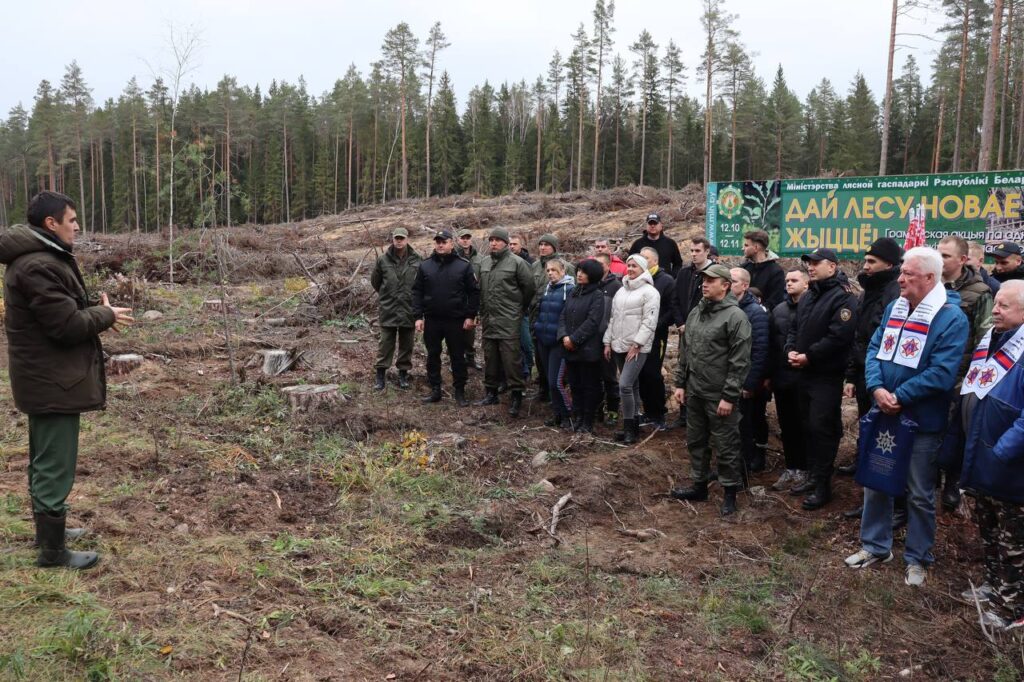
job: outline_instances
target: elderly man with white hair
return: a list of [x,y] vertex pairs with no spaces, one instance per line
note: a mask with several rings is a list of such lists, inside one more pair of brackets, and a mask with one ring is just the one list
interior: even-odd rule
[[[947,425],[951,396],[964,347],[969,336],[969,324],[959,305],[959,294],[942,286],[942,256],[931,247],[916,247],[906,252],[899,278],[900,296],[887,307],[881,324],[872,337],[866,356],[865,384],[879,410],[888,415],[905,415],[917,423],[907,471],[908,525],[905,545],[906,585],[923,586],[931,563],[936,525],[935,511],[936,455]],[[893,497],[883,492],[865,487],[860,537],[863,548],[846,559],[846,564],[854,569],[892,560],[892,527]]]
[[1024,280],[1008,280],[996,293],[992,316],[994,325],[975,348],[962,388],[961,418],[965,434],[964,463],[960,486],[976,500],[974,510],[984,550],[984,583],[964,593],[965,598],[991,602],[993,609],[985,614],[987,623],[1010,628],[1024,627],[1024,371],[1018,361],[1024,354]]

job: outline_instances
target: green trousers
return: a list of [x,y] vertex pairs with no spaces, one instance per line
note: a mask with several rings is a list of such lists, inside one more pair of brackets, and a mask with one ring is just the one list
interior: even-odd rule
[[717,453],[719,481],[724,486],[740,486],[742,482],[741,438],[739,433],[740,413],[739,406],[735,404],[731,414],[726,417],[718,417],[717,412],[719,400],[706,400],[688,393],[686,397],[687,417],[687,444],[691,458],[691,471],[694,482],[707,482],[709,478],[712,449]]
[[34,512],[62,516],[68,508],[66,501],[74,484],[78,451],[80,415],[49,414],[45,415],[29,415],[29,465],[28,470],[29,490]]
[[484,384],[486,390],[497,391],[501,378],[500,366],[504,369],[505,378],[511,391],[523,392],[526,385],[523,374],[520,338],[516,337],[505,339],[483,338],[482,343],[485,361]]
[[374,365],[374,369],[390,369],[397,344],[397,358],[395,365],[400,370],[411,370],[415,335],[415,327],[381,327],[377,358]]

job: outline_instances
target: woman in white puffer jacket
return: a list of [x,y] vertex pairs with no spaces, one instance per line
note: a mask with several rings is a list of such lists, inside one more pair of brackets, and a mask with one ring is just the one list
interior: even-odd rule
[[623,420],[623,431],[616,434],[616,440],[634,444],[638,438],[637,410],[640,403],[639,388],[639,374],[652,347],[660,309],[660,295],[648,270],[647,259],[635,253],[626,259],[627,273],[622,282],[622,286],[612,299],[610,319],[604,337],[604,351],[606,359],[614,358],[619,371],[619,387]]

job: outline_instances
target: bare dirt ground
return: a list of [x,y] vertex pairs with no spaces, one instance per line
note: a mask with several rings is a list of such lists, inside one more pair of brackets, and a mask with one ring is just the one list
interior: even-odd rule
[[[505,406],[457,410],[451,401],[421,406],[425,385],[422,346],[416,349],[413,390],[370,391],[377,305],[366,280],[375,252],[395,225],[410,228],[414,247],[426,254],[434,229],[468,226],[480,236],[496,224],[519,230],[531,239],[553,230],[569,254],[582,255],[589,237],[636,235],[647,211],[659,210],[676,239],[698,232],[704,204],[699,190],[666,193],[633,188],[588,195],[519,195],[489,200],[461,197],[368,208],[297,224],[189,233],[175,245],[177,284],[167,284],[166,243],[155,235],[90,238],[78,250],[94,290],[108,290],[115,302],[163,314],[104,340],[108,353],[141,353],[145,362],[130,374],[110,377],[108,410],[85,416],[72,518],[94,531],[81,546],[102,552],[100,567],[82,574],[35,569],[25,477],[27,442],[25,418],[14,410],[4,369],[0,390],[8,416],[0,428],[0,673],[2,679],[402,680],[732,680],[1019,679],[1021,643],[1006,634],[988,642],[959,592],[982,575],[975,531],[965,512],[939,515],[937,563],[924,589],[905,587],[900,562],[855,573],[841,563],[857,546],[858,524],[839,515],[857,504],[859,492],[849,479],[837,480],[837,500],[820,512],[802,512],[797,497],[765,491],[782,466],[777,450],[772,456],[773,471],[755,476],[736,516],[721,520],[717,485],[708,504],[682,505],[664,494],[690,471],[682,430],[668,431],[630,449],[616,445],[609,427],[586,439],[542,426],[547,406],[529,402],[525,418],[508,419]],[[339,401],[308,412],[292,412],[280,388],[304,383],[339,385]],[[271,348],[290,350],[298,362],[281,376],[264,377],[256,353]],[[552,506],[571,492],[552,535]],[[470,398],[482,393],[479,375],[471,375]],[[227,314],[203,303],[224,298]],[[841,459],[851,457],[853,440],[846,438]]]

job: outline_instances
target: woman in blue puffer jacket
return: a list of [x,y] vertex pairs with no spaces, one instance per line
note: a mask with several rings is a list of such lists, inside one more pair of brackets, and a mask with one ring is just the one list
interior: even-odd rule
[[553,258],[545,264],[545,273],[549,281],[539,301],[538,313],[533,325],[533,329],[537,342],[538,358],[542,365],[547,378],[553,414],[552,418],[544,423],[549,426],[568,426],[572,403],[567,384],[563,347],[558,338],[559,320],[566,301],[575,285],[573,278],[565,274],[565,266],[559,259]]

